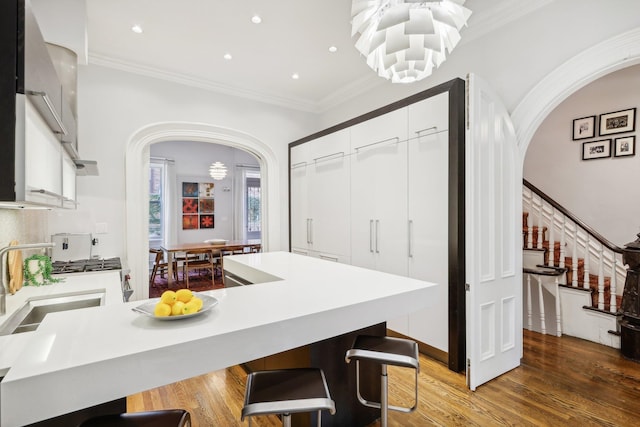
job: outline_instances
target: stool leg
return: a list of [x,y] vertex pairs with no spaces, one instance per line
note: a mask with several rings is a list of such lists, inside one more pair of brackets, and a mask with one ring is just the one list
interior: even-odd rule
[[381,427],[387,427],[388,423],[388,384],[387,365],[382,363],[381,368],[381,422]]
[[291,427],[291,415],[289,414],[283,414],[282,418],[283,422],[283,427]]

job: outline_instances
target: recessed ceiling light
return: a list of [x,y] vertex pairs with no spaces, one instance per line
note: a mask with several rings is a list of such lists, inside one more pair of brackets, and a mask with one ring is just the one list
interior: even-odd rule
[[136,24],[131,27],[131,31],[132,31],[137,34],[141,34],[143,31],[142,27],[140,25]]
[[255,24],[260,24],[262,21],[261,17],[257,15],[254,15],[251,19],[251,21]]
[[333,53],[337,52],[338,48],[335,46],[330,46],[328,50],[329,50],[329,52]]
[[295,80],[299,79],[299,74],[297,73],[293,73],[295,74],[292,74],[291,78]]
[[232,55],[229,53],[225,53],[223,57],[226,60],[230,60],[232,59]]

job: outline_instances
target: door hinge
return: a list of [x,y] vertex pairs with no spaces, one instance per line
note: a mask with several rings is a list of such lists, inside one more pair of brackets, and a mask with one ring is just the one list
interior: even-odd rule
[[470,291],[470,285],[469,283],[465,283],[465,291]]
[[471,372],[471,362],[469,358],[467,358],[466,377],[466,383],[467,387],[470,387],[471,381],[470,382]]

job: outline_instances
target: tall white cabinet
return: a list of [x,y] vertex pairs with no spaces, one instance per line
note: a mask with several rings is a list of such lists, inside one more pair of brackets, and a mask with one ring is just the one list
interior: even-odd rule
[[349,199],[351,192],[348,184],[350,175],[349,150],[349,129],[344,129],[291,149],[290,182],[291,208],[291,251],[338,262],[348,263],[350,259],[349,222]]
[[429,309],[387,321],[388,328],[422,343],[421,349],[449,363],[450,369],[463,370],[464,346],[464,246],[459,237],[464,235],[464,173],[463,169],[464,123],[464,82],[455,80],[335,127],[331,129],[290,144],[290,227],[291,251],[321,257],[362,267],[437,283],[437,299]]
[[352,249],[351,254],[351,264],[400,275],[407,275],[407,244],[406,223],[399,218],[406,217],[407,201],[406,184],[407,140],[407,109],[402,108],[351,127],[351,215],[350,222]]

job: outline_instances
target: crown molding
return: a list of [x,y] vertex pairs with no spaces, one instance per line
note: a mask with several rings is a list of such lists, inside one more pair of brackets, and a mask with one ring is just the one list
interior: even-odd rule
[[328,95],[318,102],[317,107],[317,112],[323,113],[345,102],[377,87],[385,83],[386,81],[374,72],[371,72],[366,75],[348,84],[343,86],[332,93]]
[[515,1],[503,2],[479,15],[474,15],[472,9],[472,14],[469,20],[468,28],[462,30],[460,45],[465,44],[484,36],[500,28],[556,1],[557,0],[539,0],[535,1],[525,0]]
[[298,99],[286,98],[223,84],[213,81],[164,70],[130,62],[108,56],[95,53],[90,53],[88,59],[89,64],[101,66],[167,81],[236,97],[240,97],[295,110],[314,113],[318,113],[318,107],[316,103]]

